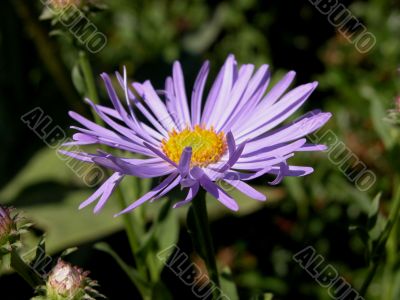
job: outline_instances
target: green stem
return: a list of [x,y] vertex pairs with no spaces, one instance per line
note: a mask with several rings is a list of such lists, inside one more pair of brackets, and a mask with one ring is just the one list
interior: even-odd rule
[[[79,55],[79,62],[83,77],[85,81],[86,91],[88,98],[96,104],[100,104],[99,99],[92,70],[89,59],[86,52],[80,50]],[[103,120],[92,110],[92,114],[95,119],[96,123],[100,125],[104,125],[104,124]]]
[[29,284],[32,288],[36,288],[38,286],[43,284],[43,279],[28,265],[24,262],[15,249],[14,248],[11,252],[11,267]]
[[213,290],[215,299],[219,297],[221,292],[220,285],[219,275],[215,258],[215,253],[211,234],[206,204],[206,194],[204,191],[200,191],[197,198],[192,201],[192,207],[194,215],[194,219],[197,232],[199,239],[199,243],[201,246],[202,254],[209,274],[212,282],[218,287]]
[[[148,280],[148,275],[146,266],[138,256],[137,254],[139,250],[140,244],[134,229],[135,226],[132,214],[124,214],[122,218],[129,243],[134,260],[139,273],[142,275],[145,280]],[[99,104],[99,99],[91,66],[86,52],[80,50],[79,55],[79,61],[82,72],[85,82],[87,95],[95,104]],[[121,209],[126,208],[128,204],[125,199],[125,196],[121,189],[122,188],[116,188],[116,196],[120,204]],[[97,124],[104,125],[103,120],[92,110],[93,117],[95,118]],[[139,289],[142,295],[143,299],[150,299],[147,291]]]
[[374,262],[371,267],[367,275],[360,290],[360,296],[364,297],[365,296],[369,286],[371,283],[377,271],[379,264],[379,262]]
[[[135,226],[134,222],[130,215],[131,214],[123,214],[122,217],[125,227],[126,232],[131,250],[132,250],[132,254],[135,260],[136,266],[141,275],[142,274],[147,279],[147,275],[146,268],[141,262],[137,256],[137,254],[139,250],[140,244],[137,238],[137,236],[134,230]],[[116,188],[116,195],[120,204],[121,208],[126,208],[128,205],[125,200],[125,198],[120,188]]]

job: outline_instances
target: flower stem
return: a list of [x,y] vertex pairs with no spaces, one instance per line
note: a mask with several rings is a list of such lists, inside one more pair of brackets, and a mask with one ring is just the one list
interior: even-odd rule
[[219,296],[221,291],[220,287],[220,283],[215,254],[211,233],[209,225],[209,222],[206,204],[206,195],[205,191],[200,191],[197,198],[192,201],[192,207],[194,218],[194,225],[197,232],[198,242],[201,248],[201,253],[204,259],[212,284],[216,286],[213,290],[214,296],[216,300]]
[[[85,81],[86,91],[88,98],[96,104],[99,104],[99,99],[92,70],[89,59],[87,55],[87,53],[82,50],[79,53],[79,63],[82,73],[83,77]],[[95,119],[96,123],[100,125],[104,125],[104,123],[102,119],[92,110],[92,114]]]
[[40,285],[43,284],[43,278],[40,277],[29,265],[25,263],[15,249],[14,248],[11,252],[11,266],[28,284],[33,288],[35,288]]
[[[142,275],[143,279],[148,280],[148,276],[147,269],[144,263],[139,258],[137,254],[139,250],[140,244],[135,231],[135,226],[132,214],[124,214],[122,218],[129,243],[134,260],[139,273]],[[87,53],[83,51],[79,51],[79,62],[85,82],[86,86],[86,92],[88,96],[95,104],[99,104],[99,100],[92,70]],[[122,209],[127,207],[127,203],[125,199],[125,196],[121,189],[122,188],[116,188],[116,196],[119,202]],[[92,109],[92,114],[95,119],[97,124],[104,125],[103,121]],[[147,291],[143,290],[138,287],[139,290],[144,300],[149,298]],[[138,181],[136,185],[138,187],[140,183]]]

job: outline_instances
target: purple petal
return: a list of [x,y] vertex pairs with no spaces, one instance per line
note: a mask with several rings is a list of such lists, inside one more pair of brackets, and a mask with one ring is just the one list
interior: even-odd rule
[[147,193],[130,205],[122,211],[115,215],[115,217],[116,217],[129,212],[133,210],[142,204],[148,201],[153,198],[157,197],[157,195],[161,193],[164,189],[168,188],[177,176],[177,174],[175,173],[170,175],[157,186],[152,189]]
[[267,200],[266,199],[266,196],[255,189],[246,183],[242,181],[233,179],[222,179],[243,193],[252,198],[256,200],[263,201]]
[[173,208],[178,208],[188,203],[190,203],[197,194],[199,190],[199,185],[198,183],[190,187],[190,188],[188,193],[186,197],[183,201],[178,202],[173,205]]
[[173,66],[173,83],[175,91],[176,99],[175,97],[176,104],[175,102],[176,111],[178,112],[179,120],[181,121],[180,128],[183,128],[192,124],[191,123],[189,112],[188,103],[186,95],[184,79],[182,69],[180,64],[177,60]]
[[196,125],[200,124],[201,116],[201,108],[203,93],[205,85],[209,71],[209,63],[210,62],[206,61],[200,70],[195,82],[192,93],[191,104],[191,109],[192,127]]
[[82,209],[96,200],[100,197],[101,197],[100,201],[99,202],[96,206],[94,210],[96,214],[104,205],[106,201],[107,201],[111,194],[122,179],[123,177],[124,176],[118,173],[115,173],[109,177],[90,197],[80,204],[79,209]]
[[186,177],[189,172],[191,159],[192,155],[192,148],[190,147],[186,147],[182,153],[180,158],[180,162],[179,163],[178,168],[182,177]]

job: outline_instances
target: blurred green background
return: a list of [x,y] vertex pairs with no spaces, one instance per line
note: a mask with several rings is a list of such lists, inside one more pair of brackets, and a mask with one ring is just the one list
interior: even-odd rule
[[[376,44],[369,53],[360,54],[352,43],[348,42],[309,1],[268,1],[242,0],[224,1],[110,0],[104,2],[106,9],[88,16],[107,38],[106,48],[89,56],[95,75],[105,72],[111,73],[125,65],[130,78],[139,81],[150,79],[155,87],[162,89],[165,77],[170,74],[172,62],[178,58],[182,63],[189,91],[201,63],[206,59],[211,59],[213,76],[229,53],[235,54],[239,63],[270,64],[276,82],[288,69],[297,71],[296,85],[316,80],[321,84],[311,97],[303,111],[320,108],[333,113],[333,119],[319,132],[321,136],[330,129],[378,178],[368,191],[360,191],[328,157],[327,153],[308,153],[296,156],[296,163],[313,166],[316,171],[307,177],[286,179],[279,187],[268,187],[266,177],[255,182],[271,198],[264,205],[239,198],[245,208],[235,215],[215,205],[210,207],[213,222],[211,226],[220,264],[231,267],[242,300],[261,292],[272,292],[277,300],[330,299],[327,289],[319,286],[292,258],[293,254],[311,245],[356,289],[360,288],[369,268],[365,251],[379,233],[390,211],[390,202],[399,183],[400,164],[397,97],[399,96],[400,80],[398,70],[400,59],[400,0],[342,1],[376,38]],[[94,190],[86,187],[44,143],[20,120],[21,116],[38,106],[57,124],[69,132],[68,110],[80,111],[90,117],[90,112],[83,102],[77,82],[72,80],[78,60],[79,44],[53,29],[50,21],[39,21],[44,6],[39,1],[17,0],[1,0],[0,5],[0,171],[0,202],[20,208],[35,222],[38,231],[47,230],[49,251],[56,253],[69,246],[79,246],[80,251],[71,256],[71,261],[91,271],[93,278],[99,281],[102,292],[112,299],[135,299],[136,291],[111,259],[91,246],[99,240],[107,240],[128,262],[130,258],[127,242],[119,219],[111,218],[118,208],[111,200],[101,214],[93,215],[90,209],[78,211],[77,206]],[[381,257],[381,264],[366,299],[400,299],[399,238],[397,224]],[[29,288],[13,288],[24,284],[15,275],[8,274],[0,278],[0,291],[9,290],[1,299],[12,300],[28,299],[31,295]],[[174,299],[192,299],[192,293],[166,269],[162,275],[174,294]],[[349,227],[366,226],[372,215],[379,217],[366,238]],[[193,250],[183,222],[178,245],[190,254]],[[98,75],[96,81],[102,104],[110,105]],[[381,200],[378,208],[372,205],[374,197],[381,191]]]

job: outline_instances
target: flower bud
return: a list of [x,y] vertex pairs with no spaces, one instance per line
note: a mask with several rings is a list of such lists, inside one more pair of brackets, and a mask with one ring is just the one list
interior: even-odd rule
[[82,292],[83,283],[86,276],[80,269],[67,263],[60,259],[49,275],[47,282],[47,291],[50,298],[53,299],[63,298],[68,299],[75,299],[76,296]]
[[0,246],[2,246],[8,242],[9,238],[14,226],[15,226],[13,220],[11,216],[11,210],[8,208],[0,206]]
[[106,298],[96,291],[97,283],[88,277],[89,272],[85,272],[81,269],[66,262],[61,259],[59,259],[57,263],[48,275],[46,285],[39,288],[38,291],[41,295],[32,299],[39,300],[74,300],[89,299]]
[[80,6],[81,2],[81,0],[51,0],[51,5],[56,8],[64,8],[69,6],[72,5]]

